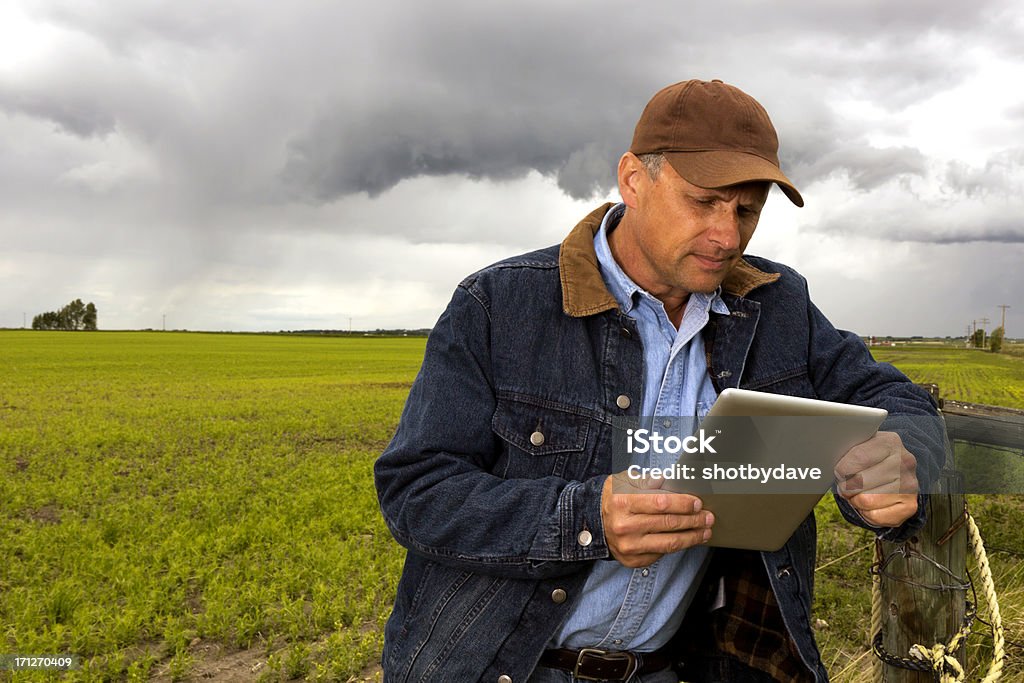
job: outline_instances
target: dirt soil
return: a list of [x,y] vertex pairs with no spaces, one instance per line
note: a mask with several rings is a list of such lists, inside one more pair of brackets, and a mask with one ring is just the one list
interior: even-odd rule
[[[194,663],[188,680],[201,682],[208,681],[215,683],[248,683],[258,680],[266,667],[268,656],[264,647],[238,651],[231,651],[219,644],[198,642],[193,644],[190,650],[194,658]],[[379,663],[372,662],[357,676],[349,679],[343,683],[379,683],[384,679]],[[156,667],[156,674],[150,679],[157,683],[171,683],[171,677],[166,662]]]

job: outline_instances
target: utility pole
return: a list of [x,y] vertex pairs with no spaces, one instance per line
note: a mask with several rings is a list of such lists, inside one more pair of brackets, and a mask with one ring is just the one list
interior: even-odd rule
[[[986,336],[984,326],[982,329],[983,335],[982,340],[982,344],[981,348],[985,349],[985,342]],[[985,325],[989,324],[990,320],[986,318],[982,318],[977,321]]]
[[166,331],[166,314],[162,314],[162,331]]
[[1003,330],[1004,340],[1006,336],[1005,321],[1005,310],[1011,307],[1008,305],[999,305],[996,307],[1002,309],[1002,319],[1001,326]]
[[[23,314],[23,329],[27,327],[27,315],[24,311]],[[1005,311],[1004,314],[1005,316]]]
[[349,329],[348,331],[350,336],[352,332],[352,318],[351,316],[348,318],[349,322]]

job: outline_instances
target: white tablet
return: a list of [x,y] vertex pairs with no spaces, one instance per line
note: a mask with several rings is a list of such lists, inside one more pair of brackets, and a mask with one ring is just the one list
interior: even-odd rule
[[723,391],[700,426],[707,452],[680,455],[677,466],[689,466],[691,478],[668,479],[662,489],[698,495],[704,508],[716,514],[710,546],[774,551],[782,547],[834,482],[833,467],[851,447],[872,438],[887,415],[887,410],[731,388]]

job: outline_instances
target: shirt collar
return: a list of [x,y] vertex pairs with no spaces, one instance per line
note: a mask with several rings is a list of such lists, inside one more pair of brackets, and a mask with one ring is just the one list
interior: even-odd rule
[[[609,290],[625,314],[631,313],[637,306],[641,297],[655,298],[637,285],[621,268],[612,255],[607,238],[608,233],[615,229],[625,212],[625,203],[618,203],[606,213],[594,238],[594,246],[601,274]],[[730,311],[720,296],[722,287],[709,294],[697,292],[690,294],[696,310],[709,310],[718,314],[728,315]]]

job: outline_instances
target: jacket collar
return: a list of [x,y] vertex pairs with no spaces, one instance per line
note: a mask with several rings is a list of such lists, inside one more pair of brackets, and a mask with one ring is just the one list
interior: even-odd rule
[[[573,317],[582,317],[618,308],[618,304],[607,288],[601,275],[596,254],[593,245],[593,239],[599,229],[605,214],[613,207],[614,203],[606,203],[588,214],[570,233],[561,244],[559,255],[559,268],[563,298],[563,309],[566,314]],[[761,271],[742,258],[728,274],[722,284],[723,291],[741,298],[758,287],[779,280],[780,274]]]

